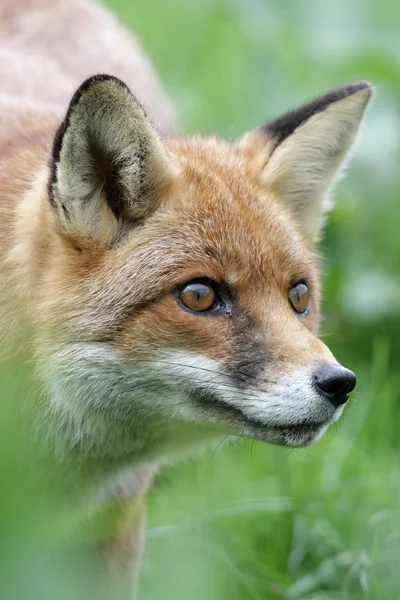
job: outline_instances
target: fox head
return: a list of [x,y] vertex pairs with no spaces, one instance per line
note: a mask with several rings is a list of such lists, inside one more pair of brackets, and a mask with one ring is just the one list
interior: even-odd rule
[[123,82],[103,74],[87,80],[77,91],[54,140],[48,189],[47,255],[39,302],[41,363],[51,407],[69,444],[114,460],[145,459],[171,453],[204,440],[234,434],[291,446],[307,445],[319,439],[330,423],[338,419],[355,383],[355,375],[340,365],[317,336],[320,293],[318,265],[314,252],[329,205],[328,192],[353,142],[371,93],[371,85],[363,82],[336,89],[229,144],[216,138],[161,138],[144,111]]

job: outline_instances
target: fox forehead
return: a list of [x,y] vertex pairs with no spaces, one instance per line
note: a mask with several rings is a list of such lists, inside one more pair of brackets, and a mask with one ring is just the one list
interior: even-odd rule
[[233,146],[214,138],[196,138],[172,143],[174,154],[178,155],[183,174],[181,191],[176,196],[177,201],[192,214],[194,222],[201,222],[200,236],[214,251],[226,277],[233,281],[264,282],[266,275],[278,282],[297,277],[302,270],[310,271],[315,261],[313,254],[309,252],[299,232],[292,214],[273,191],[259,185],[259,180],[253,176],[253,164],[238,145]]
[[170,264],[164,255],[167,271],[173,266],[179,271],[189,269],[208,268],[217,279],[228,278],[248,284],[265,284],[266,278],[286,284],[288,279],[305,276],[309,270],[312,277],[315,257],[307,248],[290,213],[272,193],[267,193],[247,176],[247,163],[233,147],[213,139],[198,139],[171,143],[179,165],[179,174],[175,182],[161,200],[159,209],[144,225],[140,230],[134,229],[120,245],[126,261],[130,262],[146,243],[149,258],[158,251],[168,250],[170,260],[176,260],[176,265]]
[[303,241],[289,212],[271,195],[266,194],[247,177],[245,163],[234,149],[213,139],[170,143],[179,164],[179,176],[162,199],[158,210],[139,227],[134,227],[112,248],[105,252],[101,259],[93,261],[92,276],[104,285],[100,298],[104,299],[108,288],[111,294],[114,288],[122,293],[122,300],[138,305],[150,300],[180,283],[195,277],[205,276],[252,292],[249,297],[257,293],[265,294],[273,288],[284,291],[289,284],[304,278],[316,285],[317,269],[315,258]]

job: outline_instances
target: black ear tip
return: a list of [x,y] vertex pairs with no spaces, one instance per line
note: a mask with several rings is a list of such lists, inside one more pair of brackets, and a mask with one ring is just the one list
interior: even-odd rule
[[347,89],[349,95],[356,92],[364,90],[368,91],[370,96],[372,94],[375,88],[374,87],[370,82],[365,80],[366,81],[361,81],[352,83],[347,86],[344,86],[343,90]]
[[333,89],[298,108],[285,114],[277,119],[259,128],[261,132],[270,136],[274,139],[276,147],[311,117],[317,113],[322,112],[332,104],[345,99],[360,91],[367,91],[366,96],[363,101],[365,106],[368,102],[374,88],[368,81],[359,81]]
[[109,82],[114,84],[130,93],[131,93],[129,88],[123,81],[116,77],[112,75],[104,74],[96,74],[86,79],[79,87],[76,91],[71,101],[70,106],[74,106],[85,92],[92,87],[100,83]]
[[353,84],[361,87],[359,88],[374,89],[374,87],[372,83],[366,80],[362,80],[362,81],[356,82]]
[[371,83],[367,81],[358,81],[360,82],[355,82],[332,89],[323,95],[317,98],[306,106],[310,107],[314,105],[318,110],[323,110],[333,103],[344,99],[356,93],[363,91],[367,92],[368,99],[370,97],[374,89]]
[[100,83],[109,82],[131,94],[129,87],[121,80],[114,76],[106,74],[96,74],[86,79],[78,88],[75,92],[70,102],[67,113],[64,120],[57,131],[55,137],[53,144],[53,149],[52,153],[54,161],[58,162],[61,149],[62,140],[70,121],[71,113],[74,108],[79,102],[83,95],[92,87]]
[[72,110],[78,103],[84,94],[91,88],[99,84],[109,82],[125,90],[129,93],[131,93],[129,88],[123,81],[116,77],[111,75],[105,74],[96,74],[86,79],[78,88],[75,92],[70,102],[70,103],[66,118],[69,119],[70,114]]

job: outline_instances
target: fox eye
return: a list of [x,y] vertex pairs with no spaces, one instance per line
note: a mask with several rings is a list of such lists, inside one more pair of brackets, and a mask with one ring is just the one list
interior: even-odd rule
[[289,296],[289,301],[294,311],[300,315],[305,316],[308,314],[310,306],[310,295],[309,290],[307,286],[304,282],[299,282],[290,288],[288,298]]
[[202,312],[212,310],[215,306],[218,297],[214,288],[210,283],[198,281],[194,281],[187,284],[178,292],[178,296],[182,304],[188,309],[195,312]]

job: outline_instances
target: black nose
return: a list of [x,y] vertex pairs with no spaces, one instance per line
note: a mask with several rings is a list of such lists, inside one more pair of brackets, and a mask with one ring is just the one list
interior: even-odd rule
[[356,377],[353,372],[339,365],[325,365],[315,372],[313,377],[315,385],[318,391],[336,407],[337,407],[347,402],[350,393],[354,388],[356,384]]

